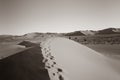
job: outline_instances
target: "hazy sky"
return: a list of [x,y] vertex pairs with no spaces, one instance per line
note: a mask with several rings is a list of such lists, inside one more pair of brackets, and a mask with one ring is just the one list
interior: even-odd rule
[[0,0],[0,34],[22,34],[32,32],[66,32],[78,30],[84,30],[91,29],[95,30],[100,29],[111,27],[115,27],[120,28],[120,0]]

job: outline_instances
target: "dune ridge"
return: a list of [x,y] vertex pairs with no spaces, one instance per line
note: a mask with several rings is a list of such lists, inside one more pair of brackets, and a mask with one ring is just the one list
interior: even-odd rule
[[[101,54],[83,45],[79,44],[76,42],[68,39],[57,37],[58,38],[53,38],[49,39],[43,43],[42,50],[42,52],[44,56],[44,61],[48,70],[49,74],[51,80],[120,80],[120,74],[115,71],[110,65],[109,63],[109,59]],[[54,62],[58,65],[56,65],[52,66]],[[51,60],[51,55],[54,58],[52,59]],[[58,69],[58,67],[60,69],[60,73]]]

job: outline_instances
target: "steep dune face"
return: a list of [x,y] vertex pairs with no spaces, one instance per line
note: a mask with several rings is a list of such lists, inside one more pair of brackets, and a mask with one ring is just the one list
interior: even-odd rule
[[43,61],[43,57],[41,52],[41,48],[39,47],[34,47],[29,49],[28,49],[15,54],[5,58],[1,60],[0,61],[0,80],[50,80],[48,73],[48,72],[45,68],[45,66],[43,62],[41,61]]
[[44,62],[46,63],[46,68],[48,69],[49,75],[51,79],[52,80],[120,80],[120,74],[115,71],[109,64],[109,60],[104,56],[100,54],[99,53],[94,51],[87,47],[70,40],[62,38],[52,38],[48,40],[47,40],[42,47],[43,47],[42,50],[45,60]]

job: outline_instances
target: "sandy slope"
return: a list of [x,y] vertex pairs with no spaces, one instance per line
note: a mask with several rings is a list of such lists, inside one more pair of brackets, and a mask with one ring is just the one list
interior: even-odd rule
[[3,44],[4,45],[0,45],[0,59],[2,59],[6,57],[10,56],[22,51],[26,50],[28,48],[23,47],[25,46],[15,45]]
[[17,53],[8,57],[4,58],[5,59],[0,60],[0,80],[50,80],[48,73],[48,72],[45,68],[45,66],[43,62],[41,61],[43,61],[43,57],[41,52],[41,48],[39,47],[35,47],[28,49]]
[[[95,51],[87,47],[77,43],[71,40],[63,38],[52,38],[48,39],[41,44],[41,47],[35,47],[27,49],[22,46],[16,45],[8,45],[0,46],[0,57],[5,59],[1,59],[0,62],[0,80],[50,80],[50,79],[53,80],[120,80],[120,73],[113,68],[116,68],[110,65],[112,65],[111,62],[116,64],[115,62],[110,60],[106,57]],[[41,51],[41,49],[42,50],[42,54]],[[44,65],[45,62],[45,67]],[[49,72],[49,77],[48,75]]]
[[109,59],[108,59],[104,56],[98,53],[87,47],[77,43],[71,40],[66,39],[62,38],[51,38],[44,42],[42,46],[42,50],[44,57],[44,61],[46,65],[47,70],[48,68],[49,75],[51,79],[52,80],[120,80],[120,74],[113,69],[110,65],[109,63]]

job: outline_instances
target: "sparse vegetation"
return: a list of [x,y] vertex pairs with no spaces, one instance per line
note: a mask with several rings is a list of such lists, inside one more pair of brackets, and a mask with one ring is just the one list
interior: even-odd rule
[[110,45],[115,44],[120,44],[120,34],[113,34],[115,35],[112,34],[110,35],[100,35],[86,36],[65,36],[68,38],[80,43],[85,44],[112,44]]

